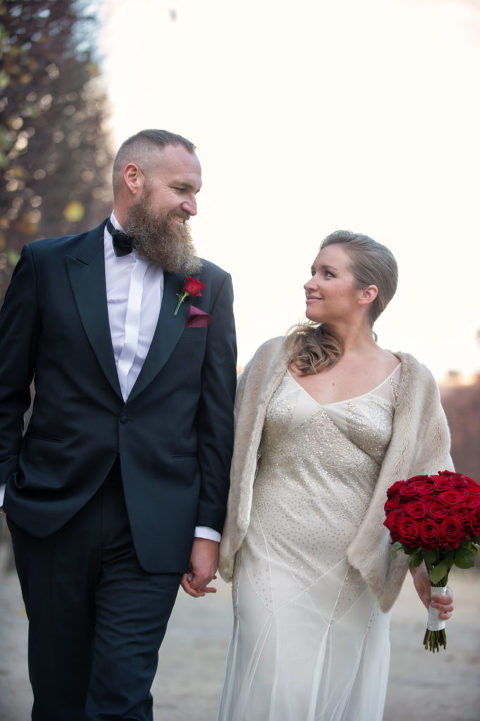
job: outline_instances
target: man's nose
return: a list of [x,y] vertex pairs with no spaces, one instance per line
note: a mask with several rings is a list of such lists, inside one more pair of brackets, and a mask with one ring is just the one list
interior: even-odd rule
[[195,216],[197,213],[197,204],[195,196],[192,196],[184,201],[182,204],[182,209],[186,212],[191,216]]

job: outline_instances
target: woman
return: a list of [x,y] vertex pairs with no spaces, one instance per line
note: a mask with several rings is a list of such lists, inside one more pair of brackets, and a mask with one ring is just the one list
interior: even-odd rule
[[[395,480],[452,467],[449,451],[449,433],[435,382],[429,371],[411,356],[379,348],[371,327],[395,293],[398,269],[391,251],[366,236],[339,230],[324,239],[305,287],[307,324],[295,328],[285,339],[274,339],[262,345],[242,374],[237,395],[236,435],[228,513],[220,550],[220,570],[226,581],[232,578],[235,621],[218,721],[381,721],[388,674],[390,612],[408,568],[404,553],[393,559],[388,534],[383,525],[386,490]],[[414,574],[414,583],[424,605],[430,605],[430,587],[424,566]],[[447,620],[453,609],[451,592],[445,597],[433,597],[432,602]]]

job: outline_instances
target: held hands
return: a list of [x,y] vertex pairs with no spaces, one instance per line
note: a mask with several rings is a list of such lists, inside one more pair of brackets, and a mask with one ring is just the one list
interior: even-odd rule
[[448,586],[445,595],[436,595],[433,589],[430,589],[430,581],[424,562],[417,569],[410,569],[412,574],[414,586],[423,605],[427,608],[432,607],[438,609],[440,619],[445,620],[450,619],[454,609],[452,589]]
[[208,586],[209,582],[216,578],[216,573],[218,566],[218,555],[219,543],[208,539],[200,538],[194,539],[190,562],[189,571],[182,576],[181,585],[184,591],[195,598],[203,597],[208,593],[216,593],[216,588],[212,586]]

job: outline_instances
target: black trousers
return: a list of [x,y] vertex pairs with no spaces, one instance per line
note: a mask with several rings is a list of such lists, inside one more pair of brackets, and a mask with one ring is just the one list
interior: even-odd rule
[[156,671],[158,653],[177,594],[181,574],[147,574],[139,566],[133,546],[121,483],[115,469],[93,499],[68,524],[51,536],[39,539],[31,536],[9,520],[16,563],[29,622],[29,671],[34,697],[31,721],[153,721],[150,689]]

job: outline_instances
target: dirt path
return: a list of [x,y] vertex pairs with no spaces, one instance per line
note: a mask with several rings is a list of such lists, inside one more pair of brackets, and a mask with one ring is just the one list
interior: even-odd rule
[[[392,646],[391,672],[384,721],[480,721],[480,571],[455,572],[451,578],[456,600],[455,618],[448,625],[448,649],[436,655],[424,651],[422,644],[426,614],[415,594],[409,578],[406,582],[393,615],[391,634]],[[161,653],[158,672],[153,687],[156,721],[215,721],[215,711],[221,686],[225,657],[231,625],[230,588],[220,583],[217,595],[196,601],[180,592]],[[15,574],[0,574],[0,721],[28,721],[31,695],[26,673],[26,644],[27,624]]]

